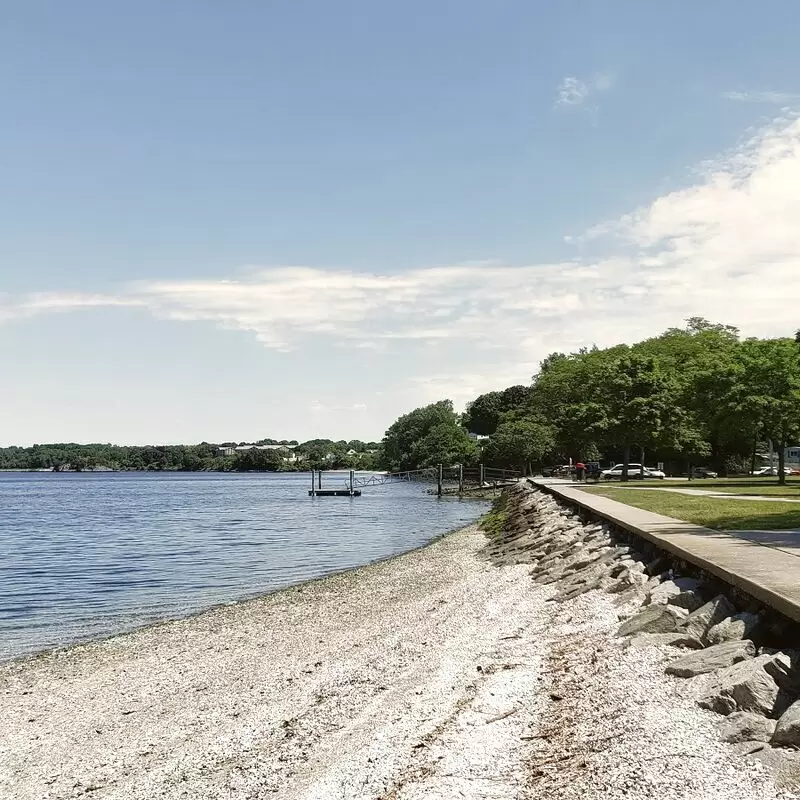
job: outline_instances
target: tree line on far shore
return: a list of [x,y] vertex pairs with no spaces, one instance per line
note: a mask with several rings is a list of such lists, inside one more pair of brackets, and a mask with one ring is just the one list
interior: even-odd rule
[[[251,443],[226,442],[218,444],[204,442],[197,445],[123,446],[107,444],[79,444],[69,443],[0,448],[0,470],[62,470],[83,471],[106,470],[141,471],[294,471],[313,469],[333,469],[346,468],[371,470],[376,468],[379,443],[373,442],[316,439],[301,443],[285,440],[264,439]],[[233,448],[239,445],[290,445],[292,450],[264,449],[251,448],[229,455],[219,455],[219,448]],[[297,456],[297,461],[284,460],[291,452]]]
[[[692,317],[683,328],[671,328],[659,336],[631,345],[583,349],[574,353],[554,353],[544,359],[531,384],[483,394],[468,404],[463,416],[455,413],[451,401],[443,401],[415,410],[399,418],[386,432],[379,463],[389,470],[407,470],[442,464],[483,462],[488,465],[526,470],[572,460],[668,463],[674,472],[687,471],[690,464],[707,464],[722,474],[749,473],[768,439],[779,456],[779,477],[783,482],[784,450],[800,438],[800,338],[742,339],[736,328]],[[490,437],[479,443],[467,434]]]
[[55,444],[0,448],[0,469],[291,471],[340,468],[399,471],[444,465],[479,464],[526,471],[569,461],[664,462],[673,473],[687,472],[689,465],[709,465],[721,474],[749,473],[769,439],[779,457],[779,476],[782,482],[785,447],[800,440],[800,336],[769,339],[741,338],[736,328],[692,317],[683,328],[671,328],[659,336],[634,344],[550,354],[530,383],[479,395],[458,415],[449,399],[416,409],[400,417],[387,429],[382,443],[318,439],[305,442],[265,439],[251,444],[290,445],[298,460],[286,460],[287,451],[254,448],[220,456],[219,447],[235,447],[238,443],[130,447],[105,444]]

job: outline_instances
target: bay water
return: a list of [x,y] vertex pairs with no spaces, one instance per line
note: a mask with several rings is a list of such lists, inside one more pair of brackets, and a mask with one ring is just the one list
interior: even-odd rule
[[[221,603],[229,603],[405,552],[477,519],[487,508],[486,502],[431,497],[423,484],[401,483],[365,488],[360,498],[308,497],[309,474],[143,473],[0,473],[0,660],[129,630],[156,621],[184,616]],[[324,480],[325,488],[343,488],[347,475],[328,472]]]

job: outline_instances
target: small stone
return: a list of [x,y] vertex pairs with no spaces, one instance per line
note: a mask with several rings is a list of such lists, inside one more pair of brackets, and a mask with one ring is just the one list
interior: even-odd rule
[[749,638],[760,622],[760,616],[749,612],[743,612],[724,619],[709,629],[706,635],[706,640],[712,645]]
[[741,661],[755,657],[756,649],[751,640],[727,642],[688,654],[678,659],[667,666],[664,672],[668,674],[686,678],[711,672],[728,667]]
[[742,711],[729,714],[719,725],[722,739],[729,743],[758,742],[769,742],[776,728],[776,722],[763,716],[751,712]]
[[707,631],[727,617],[736,613],[735,609],[723,594],[716,597],[691,613],[680,626],[688,634],[705,642]]
[[747,756],[761,751],[769,747],[768,743],[761,741],[745,741],[741,742],[733,743],[733,749],[736,754],[742,756]]

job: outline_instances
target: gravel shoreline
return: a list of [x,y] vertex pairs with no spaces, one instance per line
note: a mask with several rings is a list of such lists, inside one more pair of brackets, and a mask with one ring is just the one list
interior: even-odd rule
[[743,762],[717,738],[714,715],[696,707],[662,671],[666,655],[658,648],[627,648],[614,635],[619,611],[607,596],[595,591],[563,603],[548,602],[556,588],[533,584],[526,565],[495,566],[480,553],[487,540],[473,525],[405,555],[252,600],[101,641],[0,665],[0,797],[18,800],[53,798],[231,798],[431,800],[441,798],[664,798],[736,800],[796,797],[776,788],[763,765]]

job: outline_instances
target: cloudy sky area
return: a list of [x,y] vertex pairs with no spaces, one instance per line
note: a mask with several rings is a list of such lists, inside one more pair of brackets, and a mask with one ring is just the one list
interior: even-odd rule
[[361,0],[221,4],[196,1],[116,3],[9,2],[0,36],[0,82],[4,123],[0,127],[0,342],[4,386],[0,396],[0,445],[56,441],[169,442],[287,437],[378,438],[399,413],[448,396],[459,406],[482,391],[528,381],[548,352],[639,340],[696,315],[739,326],[745,335],[789,335],[800,325],[800,58],[794,40],[800,9],[794,2],[673,4],[566,2],[546,7],[523,0],[470,0],[384,4]]

